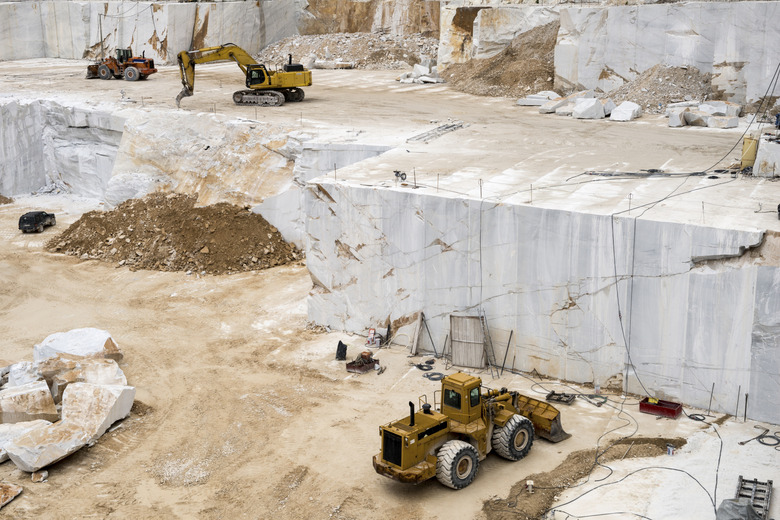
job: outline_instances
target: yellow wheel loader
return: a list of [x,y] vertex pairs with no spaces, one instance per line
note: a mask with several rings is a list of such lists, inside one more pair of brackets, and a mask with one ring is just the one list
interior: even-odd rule
[[262,64],[257,63],[245,50],[233,44],[225,44],[220,46],[180,52],[177,57],[183,88],[176,98],[177,108],[183,97],[192,96],[194,91],[195,65],[201,63],[230,60],[235,62],[246,76],[245,84],[249,90],[236,91],[233,95],[233,101],[238,105],[281,106],[285,101],[296,102],[303,101],[304,97],[303,87],[312,85],[311,71],[307,70],[300,64],[293,63],[291,54],[287,64],[283,65],[282,70],[269,70]]
[[552,405],[506,389],[494,390],[483,387],[480,378],[459,372],[443,378],[441,391],[435,391],[433,406],[427,402],[427,396],[419,397],[421,411],[414,412],[414,404],[410,402],[410,416],[380,427],[381,451],[373,457],[373,465],[377,473],[405,483],[419,483],[435,477],[444,485],[458,490],[469,485],[476,476],[480,462],[492,451],[509,460],[516,461],[526,456],[532,447],[535,435],[556,443],[571,437],[563,430],[559,411]]

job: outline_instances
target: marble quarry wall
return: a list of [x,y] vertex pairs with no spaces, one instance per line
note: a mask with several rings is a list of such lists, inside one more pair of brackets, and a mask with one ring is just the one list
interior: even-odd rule
[[[319,324],[360,333],[391,324],[402,345],[417,312],[424,311],[435,345],[424,339],[419,348],[431,352],[443,349],[451,314],[486,315],[497,359],[507,358],[507,366],[573,381],[604,384],[628,378],[629,391],[664,397],[707,408],[712,382],[716,382],[712,409],[732,411],[739,387],[750,394],[750,417],[778,424],[780,412],[771,398],[780,391],[780,347],[775,340],[780,334],[780,268],[755,265],[741,257],[748,249],[761,247],[767,238],[762,231],[733,230],[632,219],[422,194],[412,191],[363,187],[320,178],[306,187],[307,264],[315,285],[309,300],[309,320]],[[514,331],[509,351],[505,353],[510,331]]]
[[436,0],[308,0],[306,8],[298,27],[302,34],[315,34],[345,32],[381,32],[399,36],[412,33],[420,33],[429,37],[439,37],[440,2]]
[[780,2],[728,2],[665,3],[624,6],[566,7],[561,6],[472,3],[465,5],[448,4],[442,8],[440,44],[438,60],[440,65],[465,62],[471,59],[491,57],[508,45],[516,35],[559,18],[561,24],[555,51],[555,84],[558,91],[600,89],[607,93],[659,63],[671,66],[693,66],[705,73],[713,73],[713,88],[722,99],[739,103],[754,103],[764,96],[777,64],[777,43],[780,39],[780,25],[773,22],[780,17]]
[[778,63],[777,47],[780,36],[780,25],[773,22],[780,17],[780,2],[717,2],[683,3],[616,7],[572,8],[561,9],[561,23],[555,53],[556,87],[561,88],[588,89],[593,88],[609,91],[659,63],[674,66],[694,66],[702,72],[713,74],[713,89],[719,91],[723,99],[740,103],[753,103],[764,96]]
[[81,2],[59,1],[0,3],[0,38],[5,43],[0,50],[0,61],[44,57],[48,58],[89,59],[101,56],[101,33],[105,52],[111,56],[117,47],[131,47],[136,55],[144,54],[162,64],[175,64],[177,52],[193,48],[199,48],[232,42],[255,54],[266,45],[297,32],[298,17],[301,10],[299,0],[272,0],[267,2],[160,3],[140,2]]
[[510,44],[515,37],[536,27],[549,23],[558,19],[559,6],[531,5],[457,5],[450,4],[442,7],[438,63],[445,66],[455,63],[463,63],[473,59],[484,59],[494,56]]
[[0,49],[0,61],[37,58],[94,59],[102,54],[113,55],[116,48],[131,47],[135,54],[155,59],[157,64],[175,64],[179,51],[234,43],[251,53],[257,53],[266,46],[288,36],[303,33],[367,31],[380,31],[395,34],[422,33],[438,36],[439,2],[418,0],[370,2],[358,1],[269,0],[245,2],[178,2],[64,1],[0,2],[0,39],[5,43]]
[[63,105],[53,101],[39,101],[9,100],[0,104],[0,194],[13,195],[35,191],[44,186],[56,182],[66,184],[74,194],[90,197],[102,197],[110,177],[123,131],[124,118],[113,115],[111,110],[105,110]]

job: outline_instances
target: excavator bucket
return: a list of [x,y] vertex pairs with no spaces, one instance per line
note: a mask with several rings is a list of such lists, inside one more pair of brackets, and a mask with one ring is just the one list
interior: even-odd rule
[[521,414],[531,420],[534,426],[536,436],[540,437],[555,443],[568,439],[571,435],[564,431],[561,421],[560,412],[552,404],[523,395],[518,395],[516,407]]

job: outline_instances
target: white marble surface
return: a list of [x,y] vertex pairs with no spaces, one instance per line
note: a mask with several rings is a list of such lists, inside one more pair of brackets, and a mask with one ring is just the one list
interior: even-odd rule
[[766,22],[780,18],[780,2],[703,2],[561,9],[561,26],[555,51],[556,86],[566,86],[574,88],[599,88],[605,92],[613,89],[659,63],[671,66],[694,66],[704,73],[713,73],[713,87],[724,92],[726,99],[740,103],[757,101],[764,95],[777,63],[776,45],[780,38],[780,25]]
[[753,169],[753,174],[760,177],[775,178],[780,177],[780,142],[775,141],[771,141],[765,136],[760,140]]
[[13,387],[0,391],[0,423],[9,423],[26,422],[41,419],[55,422],[59,417],[53,398],[45,381],[37,381]]
[[129,4],[125,2],[69,2],[57,1],[0,3],[0,37],[5,43],[0,50],[0,60],[35,58],[43,57],[76,59],[93,58],[101,55],[100,36],[102,31],[104,52],[112,56],[117,47],[125,48],[131,46],[135,54],[155,59],[158,64],[175,64],[178,52],[189,49],[193,43],[199,48],[232,42],[255,54],[265,46],[298,32],[298,22],[306,7],[300,0],[271,0],[258,3],[246,2],[160,3],[140,2]]
[[[752,358],[775,355],[780,310],[770,296],[780,277],[777,267],[756,268],[750,262],[723,264],[760,244],[764,233],[618,217],[474,200],[426,195],[412,190],[382,189],[339,183],[321,177],[307,187],[307,264],[315,282],[308,304],[310,321],[357,333],[388,320],[398,323],[423,310],[439,351],[448,333],[450,313],[486,313],[498,359],[502,359],[510,330],[514,333],[506,365],[568,380],[601,383],[624,372],[628,358],[627,344],[641,381],[652,394],[706,407],[712,382],[716,382],[714,408],[724,412],[740,386],[745,390],[752,385],[767,393],[780,390],[770,373],[751,371]],[[760,420],[780,422],[780,411],[768,402],[754,404],[749,415]],[[630,371],[629,391],[644,394],[641,384]],[[428,339],[419,348],[432,352]]]
[[0,99],[0,117],[3,122],[0,132],[0,191],[9,194],[29,193],[55,181],[67,184],[74,194],[89,197],[101,197],[110,177],[122,133],[124,119],[108,110],[76,104],[63,104],[48,100]]
[[93,356],[116,359],[121,359],[121,353],[108,331],[95,328],[80,328],[65,332],[55,333],[48,336],[40,343],[34,346],[34,360],[39,362],[59,354],[67,354],[86,357]]

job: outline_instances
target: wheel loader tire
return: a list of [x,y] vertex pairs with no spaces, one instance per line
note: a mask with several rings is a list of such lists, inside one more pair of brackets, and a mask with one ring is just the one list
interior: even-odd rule
[[136,81],[140,79],[140,74],[137,68],[131,66],[126,68],[124,72],[124,76],[125,80],[130,81]]
[[477,451],[472,445],[464,441],[458,440],[453,440],[444,444],[440,449],[437,456],[437,462],[436,475],[438,480],[444,485],[453,489],[461,489],[469,485],[474,479],[477,473],[479,465],[479,459]]
[[521,415],[514,415],[507,422],[504,427],[496,427],[493,432],[492,439],[492,447],[503,458],[514,461],[520,460],[526,456],[530,450],[532,446],[534,438],[534,428],[532,422],[527,418]]
[[98,68],[98,77],[103,80],[108,80],[112,78],[113,77],[113,73],[110,68],[106,65],[105,64],[101,64]]

